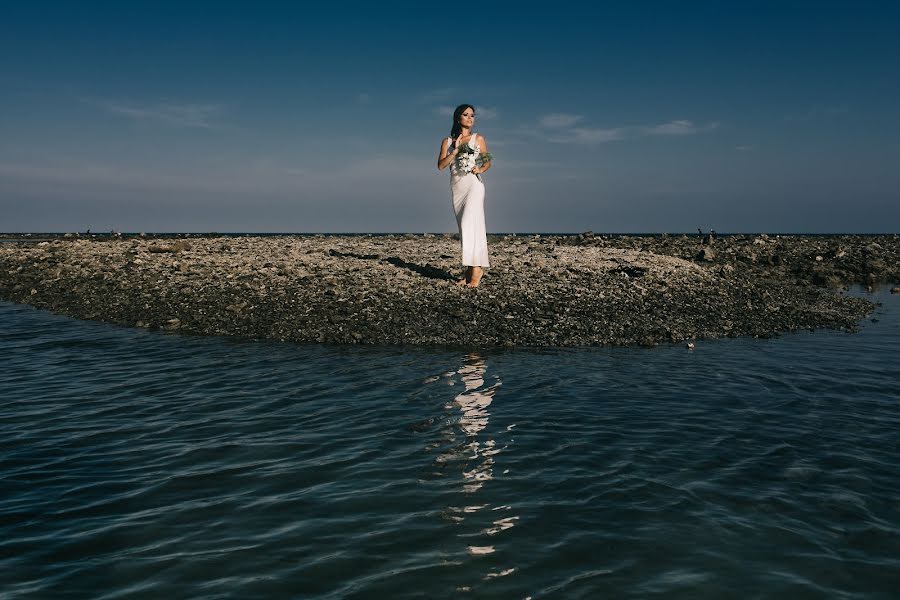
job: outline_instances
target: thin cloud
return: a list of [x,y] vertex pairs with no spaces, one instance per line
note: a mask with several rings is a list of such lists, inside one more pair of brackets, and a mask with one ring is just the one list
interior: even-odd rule
[[539,122],[540,126],[546,128],[563,128],[572,127],[584,118],[580,115],[576,115],[564,113],[552,113],[542,117]]
[[572,128],[562,132],[551,135],[547,137],[548,141],[558,143],[595,144],[621,140],[625,138],[626,132],[625,128],[598,129],[585,128]]
[[699,127],[689,120],[674,120],[659,125],[643,127],[642,130],[644,135],[665,135],[670,136],[691,135],[709,131],[718,127],[718,123],[712,123]]
[[550,113],[539,119],[537,128],[545,133],[534,132],[530,135],[539,135],[554,143],[591,144],[597,144],[649,136],[677,136],[692,135],[710,131],[718,128],[718,123],[712,122],[701,127],[689,120],[675,120],[655,125],[633,126],[624,126],[608,128],[574,127],[583,120],[583,116],[565,113]]
[[483,106],[475,106],[476,117],[487,120],[496,118],[500,114],[495,108]]
[[363,185],[375,179],[395,181],[399,178],[427,181],[432,176],[433,164],[430,158],[391,155],[371,157],[342,164],[336,164],[324,170],[311,169],[293,164],[282,164],[274,159],[260,159],[222,166],[220,168],[186,172],[171,168],[130,168],[119,165],[90,162],[51,164],[0,163],[0,184],[15,190],[32,189],[56,190],[61,186],[97,190],[126,190],[233,193],[251,194],[260,193],[294,193],[333,189],[335,180]]
[[217,190],[228,189],[221,181],[180,174],[174,174],[143,170],[128,169],[119,166],[90,163],[82,163],[74,165],[54,165],[0,164],[0,177],[47,185],[60,184],[82,186],[93,186],[98,188],[111,187],[123,187],[133,189],[158,189]]
[[136,121],[161,123],[169,125],[198,128],[213,128],[217,126],[217,122],[225,112],[224,106],[220,104],[170,103],[144,104],[130,104],[112,100],[94,99],[84,99],[84,101],[115,115],[126,117]]

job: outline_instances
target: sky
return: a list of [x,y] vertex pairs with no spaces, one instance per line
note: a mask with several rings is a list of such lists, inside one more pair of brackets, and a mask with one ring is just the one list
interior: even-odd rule
[[476,106],[476,131],[486,138],[495,163],[485,177],[487,226],[490,232],[693,232],[898,233],[900,222],[900,2],[647,2],[568,3],[564,2],[406,3],[182,2],[49,2],[34,0],[0,4],[0,231],[252,232],[455,232],[448,172],[435,169],[441,142],[450,132],[452,107],[466,102]]

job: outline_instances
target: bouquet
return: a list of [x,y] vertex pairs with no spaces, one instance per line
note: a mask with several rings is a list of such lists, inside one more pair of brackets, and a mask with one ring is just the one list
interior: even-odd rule
[[[481,167],[485,164],[493,161],[493,155],[489,152],[481,152],[476,158],[474,155],[476,150],[467,143],[460,146],[456,158],[458,169],[464,173],[469,173],[476,166]],[[481,174],[476,174],[479,180],[481,180]]]

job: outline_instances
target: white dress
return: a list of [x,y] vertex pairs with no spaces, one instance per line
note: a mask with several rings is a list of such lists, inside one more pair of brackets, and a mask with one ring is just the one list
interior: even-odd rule
[[[462,256],[462,265],[467,266],[489,267],[484,210],[485,187],[478,176],[470,172],[480,154],[480,146],[475,133],[468,144],[475,150],[475,154],[458,154],[451,165],[451,187],[453,206],[460,233]],[[449,140],[452,149],[453,140]]]

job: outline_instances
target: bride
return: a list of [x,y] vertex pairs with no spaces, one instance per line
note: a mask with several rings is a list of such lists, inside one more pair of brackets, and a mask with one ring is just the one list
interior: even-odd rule
[[457,281],[457,285],[465,285],[470,288],[478,288],[485,268],[489,267],[484,210],[485,189],[480,175],[491,168],[486,139],[473,131],[475,113],[473,105],[463,104],[455,108],[450,136],[442,140],[437,166],[440,171],[451,166],[451,187],[453,206],[459,228],[463,266],[467,267],[465,277]]

